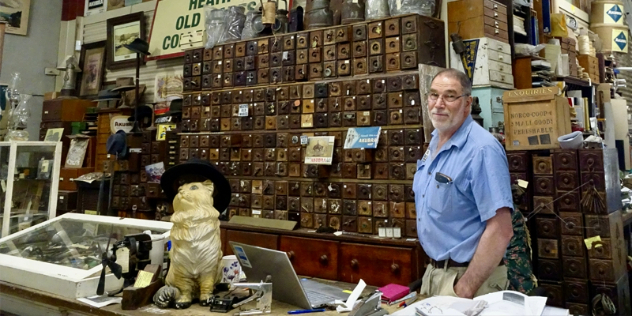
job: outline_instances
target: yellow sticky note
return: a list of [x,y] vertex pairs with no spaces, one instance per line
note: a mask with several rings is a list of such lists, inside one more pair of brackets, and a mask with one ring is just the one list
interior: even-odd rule
[[526,189],[528,186],[528,182],[524,180],[520,179],[518,179],[517,182],[518,182],[518,186],[523,187],[521,188]]
[[347,290],[343,290],[343,293],[351,294],[352,292],[353,291]]
[[[592,249],[594,241],[595,242],[601,242],[601,237],[599,236],[594,236],[596,237],[592,237],[584,239],[585,244],[588,250]],[[601,247],[603,245],[601,244],[600,243],[595,245],[595,248]]]
[[153,275],[153,273],[152,273],[140,270],[134,285],[135,288],[143,288],[148,286],[151,282]]

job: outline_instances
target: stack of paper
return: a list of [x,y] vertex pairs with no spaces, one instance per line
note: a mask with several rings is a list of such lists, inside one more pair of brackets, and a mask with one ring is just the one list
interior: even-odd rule
[[432,297],[410,305],[404,309],[393,314],[402,316],[407,315],[432,316],[437,315],[452,315],[457,316],[476,315],[479,310],[479,316],[522,316],[527,315],[531,316],[550,315],[569,315],[569,310],[546,307],[546,297],[534,296],[527,296],[521,293],[513,291],[502,291],[480,296],[473,299],[474,300],[448,296],[440,296]]

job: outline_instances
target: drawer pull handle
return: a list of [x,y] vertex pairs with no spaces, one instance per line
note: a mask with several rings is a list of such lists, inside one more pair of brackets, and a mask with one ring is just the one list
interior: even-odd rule
[[320,263],[324,265],[327,265],[328,263],[328,256],[326,255],[322,255],[319,259]]
[[497,4],[494,4],[493,7],[495,9],[499,8],[498,7]]
[[494,12],[494,17],[498,17],[498,13],[496,12]]
[[293,260],[295,256],[295,253],[293,251],[289,251],[288,253],[287,251],[288,258],[291,260]]
[[359,263],[357,259],[352,259],[351,262],[351,267],[355,269],[358,268]]
[[497,29],[495,29],[495,34],[499,34],[499,30]]
[[391,272],[394,273],[398,273],[400,269],[399,265],[394,263],[391,266]]

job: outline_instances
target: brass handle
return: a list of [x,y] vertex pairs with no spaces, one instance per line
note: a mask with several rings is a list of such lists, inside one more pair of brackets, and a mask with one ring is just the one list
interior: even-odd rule
[[352,259],[351,263],[351,267],[355,269],[358,268],[359,263],[357,259]]
[[328,264],[328,256],[326,255],[322,255],[319,259],[320,263],[324,265]]
[[394,273],[398,273],[400,269],[399,265],[394,263],[391,266],[391,272]]

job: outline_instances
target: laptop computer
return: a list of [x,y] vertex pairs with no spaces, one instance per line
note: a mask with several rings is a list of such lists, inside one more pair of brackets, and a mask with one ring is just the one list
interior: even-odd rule
[[286,253],[282,251],[273,250],[236,242],[228,241],[241,266],[243,272],[246,274],[247,282],[258,283],[265,280],[269,274],[272,278],[273,299],[300,307],[305,309],[318,308],[334,302],[337,299],[346,301],[349,295],[340,288],[314,281],[306,279],[299,280]]

